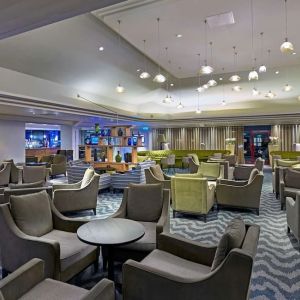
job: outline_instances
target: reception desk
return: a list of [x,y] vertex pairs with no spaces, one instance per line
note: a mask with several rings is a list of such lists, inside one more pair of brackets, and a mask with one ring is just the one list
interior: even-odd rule
[[29,149],[26,149],[25,152],[26,157],[29,156],[33,156],[38,157],[38,160],[42,159],[41,158],[41,157],[46,156],[57,153],[57,150],[60,150],[60,148],[33,148]]

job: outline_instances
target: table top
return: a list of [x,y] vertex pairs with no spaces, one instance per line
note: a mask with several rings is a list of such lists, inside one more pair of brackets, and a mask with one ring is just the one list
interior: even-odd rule
[[47,162],[28,162],[27,161],[26,166],[46,166],[47,164]]
[[102,219],[94,220],[83,225],[78,228],[77,233],[78,238],[83,242],[93,245],[100,246],[98,245],[110,246],[118,246],[128,244],[134,242],[138,240],[144,236],[145,232],[143,225],[135,221],[121,218],[108,218],[106,219]]

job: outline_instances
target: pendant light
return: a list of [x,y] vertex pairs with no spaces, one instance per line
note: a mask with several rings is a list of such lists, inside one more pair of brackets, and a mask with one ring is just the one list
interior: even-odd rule
[[183,104],[181,102],[181,100],[177,106],[177,109],[181,109],[184,108]]
[[144,69],[142,73],[141,73],[139,77],[142,79],[147,79],[151,77],[149,73],[147,71],[147,64],[145,51],[146,49],[146,40],[143,40],[143,44],[144,56]]
[[289,92],[293,89],[291,85],[290,84],[286,84],[283,88],[284,93],[285,92]]
[[236,85],[232,87],[232,90],[236,92],[240,92],[242,90],[241,86],[237,85]]
[[266,72],[267,68],[266,67],[263,63],[263,32],[260,33],[261,39],[261,63],[259,67],[259,73],[263,73]]
[[[217,81],[213,79],[212,72],[211,74],[211,78],[207,83],[209,87],[213,87],[217,85]],[[211,58],[211,65],[213,65],[213,44],[212,42],[208,43],[210,44],[210,51],[211,53],[210,52]]]
[[184,107],[181,101],[181,92],[182,88],[181,83],[181,76],[180,78],[181,72],[181,67],[178,67],[179,72],[177,73],[179,73],[178,78],[179,95],[179,104],[177,105],[177,109],[181,109],[184,108]]
[[166,81],[166,77],[162,74],[161,75],[160,63],[159,65],[160,51],[160,18],[157,18],[157,30],[158,46],[158,59],[157,57],[158,65],[158,75],[157,73],[153,80],[153,81],[158,83],[162,83]]
[[[118,20],[118,44],[120,51],[121,49],[121,34],[120,36],[121,32],[121,20]],[[122,93],[126,90],[125,89],[121,84],[121,82],[119,78],[119,82],[116,88],[116,92],[118,93]]]
[[[233,55],[234,67],[234,71],[238,70],[237,69],[237,57],[236,46],[233,46]],[[240,77],[238,74],[236,74],[232,75],[229,79],[229,81],[233,82],[237,82],[240,81],[241,78]]]
[[[163,101],[163,103],[169,104],[173,102],[174,101],[169,93],[169,77],[167,75],[166,79],[166,82],[167,94]],[[166,54],[166,58],[168,61],[168,47],[165,48]]]
[[271,90],[265,94],[266,99],[267,98],[272,99],[276,96],[275,92],[274,94]]
[[204,65],[200,67],[199,73],[205,75],[210,74],[214,71],[213,67],[209,66],[207,63],[207,22],[206,18],[204,22],[205,38],[205,56]]
[[[200,73],[198,73],[198,87],[196,89],[197,92],[200,93],[204,92],[205,90],[206,89],[202,86],[201,86],[200,82],[201,83],[200,77]],[[200,53],[197,54],[198,58],[198,64],[199,68],[201,67],[200,54]]]
[[292,54],[294,52],[294,48],[293,44],[289,41],[288,40],[288,25],[287,8],[287,0],[284,0],[285,12],[285,39],[284,41],[280,47],[280,51],[285,54]]
[[222,94],[223,100],[221,101],[221,105],[224,106],[226,106],[227,102],[226,104],[225,95],[225,85],[223,82],[222,89]]
[[202,110],[201,112],[200,105],[200,98],[199,100],[200,96],[198,92],[197,97],[197,107],[195,113],[197,114],[201,114]]
[[254,24],[253,7],[253,0],[250,0],[251,19],[251,34],[252,52],[253,66],[252,71],[249,72],[248,79],[249,81],[254,80],[258,80],[258,74],[255,69],[254,58]]

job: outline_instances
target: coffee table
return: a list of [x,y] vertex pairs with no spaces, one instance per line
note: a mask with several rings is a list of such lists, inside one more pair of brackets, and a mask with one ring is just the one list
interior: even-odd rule
[[85,243],[96,246],[102,246],[107,247],[108,251],[108,278],[114,281],[114,247],[124,245],[135,242],[144,236],[145,232],[143,225],[135,221],[119,218],[109,218],[103,219],[94,220],[79,227],[77,231],[77,235],[80,240]]

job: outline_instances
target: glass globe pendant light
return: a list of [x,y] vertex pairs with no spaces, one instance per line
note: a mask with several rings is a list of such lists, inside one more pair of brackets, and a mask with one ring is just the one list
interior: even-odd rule
[[[121,30],[121,20],[118,20],[118,45],[120,50],[121,48],[121,34],[120,36]],[[122,93],[126,90],[125,89],[121,84],[120,79],[119,82],[116,88],[116,92],[118,93]]]
[[287,8],[287,0],[284,0],[285,4],[285,39],[283,43],[282,43],[280,47],[280,51],[285,54],[292,54],[294,51],[294,47],[292,43],[288,40],[288,25]]
[[146,45],[146,40],[143,40],[144,56],[144,68],[143,72],[141,72],[139,77],[142,79],[147,79],[151,77],[149,73],[148,73],[146,69],[147,69],[146,66],[147,62],[146,64],[146,58],[145,51],[146,47],[145,43]]
[[263,63],[263,32],[260,33],[261,39],[261,63],[259,67],[259,73],[265,73],[267,70],[266,66]]
[[199,101],[200,103],[199,99],[200,101],[199,96],[199,92],[197,95],[197,107],[195,113],[197,114],[201,114],[202,110],[201,112],[200,105]]
[[214,70],[213,67],[209,66],[207,63],[207,22],[206,18],[204,22],[205,24],[204,23],[205,28],[204,26],[205,32],[205,56],[204,65],[200,67],[199,73],[205,75],[211,74]]
[[283,91],[286,92],[290,92],[293,88],[290,84],[286,84],[283,88]]
[[181,109],[184,108],[183,104],[181,102],[181,100],[177,106],[177,109]]
[[274,94],[271,90],[265,94],[265,97],[268,98],[272,99],[276,96],[275,92]]
[[[235,72],[237,68],[237,57],[236,46],[233,46],[233,55],[234,67]],[[229,79],[229,81],[233,82],[237,82],[240,81],[241,77],[237,74],[232,75]]]

